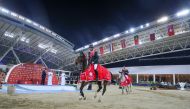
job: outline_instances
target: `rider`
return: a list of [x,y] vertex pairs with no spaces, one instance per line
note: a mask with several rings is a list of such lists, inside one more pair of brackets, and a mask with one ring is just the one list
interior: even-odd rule
[[93,45],[91,45],[89,46],[88,59],[88,65],[92,65],[90,64],[94,65],[94,69],[96,76],[96,81],[98,81],[98,70],[97,69],[98,65],[99,61],[98,63],[99,58],[98,53],[94,48]]
[[[128,76],[129,72],[128,69],[125,67],[124,66],[120,72],[119,72],[121,76],[119,77],[122,77],[123,76],[127,79],[129,79],[129,74]],[[122,78],[120,78],[120,79],[121,79]]]
[[128,75],[129,72],[127,68],[125,67],[123,67],[122,72],[125,74],[123,75]]

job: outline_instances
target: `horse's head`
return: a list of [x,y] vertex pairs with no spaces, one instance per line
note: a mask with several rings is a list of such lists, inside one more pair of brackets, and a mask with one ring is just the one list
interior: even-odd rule
[[76,66],[78,64],[82,64],[84,60],[82,60],[84,59],[80,56],[76,58],[75,62]]
[[83,72],[86,68],[87,62],[86,55],[82,52],[80,52],[80,53],[77,58],[76,57],[75,63],[79,69],[81,69]]

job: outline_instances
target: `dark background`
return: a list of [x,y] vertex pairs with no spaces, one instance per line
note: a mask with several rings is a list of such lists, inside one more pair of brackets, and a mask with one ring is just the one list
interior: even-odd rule
[[0,0],[0,5],[4,7],[31,19],[49,28],[70,41],[75,44],[75,49],[76,49],[85,45],[102,39],[106,37],[110,36],[119,32],[125,31],[131,27],[135,27],[148,22],[155,20],[164,15],[169,15],[174,14],[181,9],[190,7],[190,0]]
[[[75,44],[75,49],[86,45],[117,33],[122,32],[130,28],[142,25],[157,19],[165,15],[170,15],[174,14],[178,11],[190,7],[190,0],[0,0],[0,5],[4,7],[31,19],[49,28],[65,38],[71,42]],[[161,65],[190,64],[190,59],[189,57],[190,51],[181,51],[183,52],[172,53],[163,55],[155,56],[127,61],[106,65],[107,67],[132,66],[155,65]]]

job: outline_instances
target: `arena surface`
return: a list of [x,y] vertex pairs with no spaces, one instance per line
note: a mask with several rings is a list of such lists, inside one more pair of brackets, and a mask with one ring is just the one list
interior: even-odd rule
[[[83,101],[79,101],[78,98],[79,93],[77,92],[67,92],[55,93],[41,94],[43,93],[35,94],[24,94],[12,95],[12,96],[0,93],[0,109],[189,109],[190,105],[190,93],[189,91],[169,90],[160,90],[152,91],[148,89],[150,88],[140,87],[133,87],[133,91],[131,94],[127,95],[122,95],[120,89],[118,89],[118,86],[108,86],[107,92],[103,99],[101,100],[104,100],[100,103],[96,102],[98,101],[97,99],[93,99],[94,92],[85,92],[87,96],[87,100]],[[93,86],[94,90],[97,86]]]

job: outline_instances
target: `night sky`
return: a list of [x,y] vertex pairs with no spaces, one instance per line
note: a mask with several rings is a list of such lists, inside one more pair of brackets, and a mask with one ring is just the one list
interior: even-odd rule
[[75,44],[75,49],[85,45],[102,39],[106,37],[110,36],[119,32],[123,32],[131,27],[135,27],[148,22],[155,20],[164,15],[168,15],[175,14],[179,10],[190,7],[190,0],[0,0],[0,5],[4,7],[31,19],[49,28],[65,38],[71,42]]

